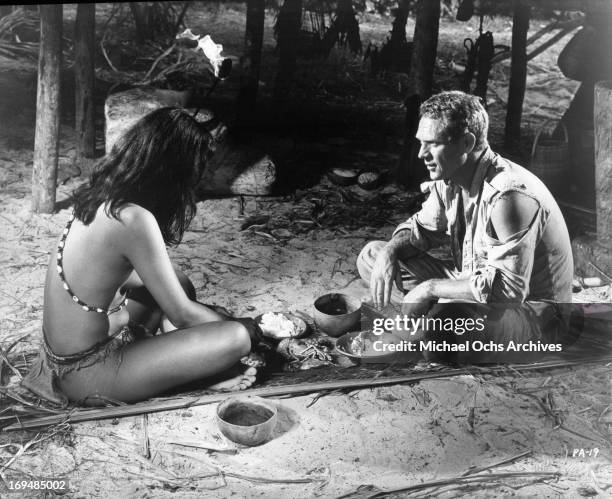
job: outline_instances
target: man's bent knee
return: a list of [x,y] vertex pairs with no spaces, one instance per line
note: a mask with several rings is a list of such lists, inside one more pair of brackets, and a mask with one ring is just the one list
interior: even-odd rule
[[386,242],[377,240],[375,241],[370,241],[364,246],[359,255],[356,263],[359,274],[363,280],[369,283],[370,278],[373,266],[380,251],[386,246]]

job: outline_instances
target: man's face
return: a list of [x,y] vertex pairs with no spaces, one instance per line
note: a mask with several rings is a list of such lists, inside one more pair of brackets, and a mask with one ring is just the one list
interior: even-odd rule
[[467,162],[468,144],[464,136],[452,142],[450,142],[444,133],[444,125],[440,120],[424,117],[420,121],[416,136],[421,144],[418,157],[424,160],[432,180],[446,180],[452,178],[459,168]]

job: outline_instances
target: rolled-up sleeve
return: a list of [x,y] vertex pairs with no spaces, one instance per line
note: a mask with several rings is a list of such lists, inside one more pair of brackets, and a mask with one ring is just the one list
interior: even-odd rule
[[406,221],[398,226],[393,233],[394,236],[401,231],[410,230],[409,242],[416,248],[423,251],[439,246],[448,241],[447,230],[447,221],[445,209],[438,188],[433,184],[429,195],[422,205],[420,210]]
[[484,235],[488,250],[486,265],[482,268],[475,270],[470,277],[470,287],[476,301],[481,303],[498,302],[524,302],[529,294],[529,284],[533,268],[536,245],[542,234],[547,218],[546,213],[541,206],[529,227],[511,236],[502,242],[488,235]]

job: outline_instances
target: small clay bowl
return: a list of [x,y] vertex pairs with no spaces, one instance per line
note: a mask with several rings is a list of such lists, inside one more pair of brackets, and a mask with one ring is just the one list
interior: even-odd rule
[[361,316],[361,302],[357,298],[341,293],[331,293],[319,297],[314,303],[314,320],[319,329],[333,337],[337,337],[347,332],[355,330],[359,328]]
[[227,399],[218,405],[216,413],[217,425],[224,436],[235,443],[247,446],[257,446],[269,440],[277,422],[277,410],[275,406],[262,398],[254,396],[234,396]]
[[331,181],[335,184],[341,186],[347,186],[355,183],[359,174],[359,170],[354,169],[335,168],[328,172],[328,176]]

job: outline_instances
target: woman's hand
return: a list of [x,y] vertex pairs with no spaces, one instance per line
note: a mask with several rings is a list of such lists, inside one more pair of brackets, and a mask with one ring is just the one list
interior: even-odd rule
[[426,281],[416,286],[415,288],[405,295],[403,300],[401,310],[403,314],[409,317],[417,317],[426,314],[437,300],[437,298],[432,294],[430,282]]
[[396,256],[385,247],[378,255],[372,269],[370,284],[370,289],[373,301],[377,308],[382,308],[389,304],[391,297],[394,282],[403,293],[403,289],[399,264]]

